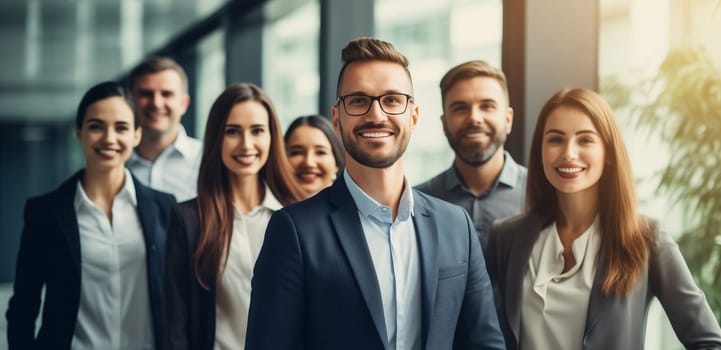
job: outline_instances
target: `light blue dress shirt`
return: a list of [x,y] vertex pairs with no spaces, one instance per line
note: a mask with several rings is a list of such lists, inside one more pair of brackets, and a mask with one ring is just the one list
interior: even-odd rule
[[393,221],[391,208],[380,204],[365,193],[353,180],[345,169],[343,174],[350,193],[358,209],[359,216],[371,256],[380,288],[389,347],[390,350],[421,349],[420,327],[421,311],[420,262],[415,229],[413,221],[413,192],[406,180],[400,200],[396,217]]
[[188,136],[184,128],[180,124],[177,138],[173,144],[162,152],[154,162],[142,158],[135,149],[125,165],[142,184],[157,190],[173,194],[179,203],[197,196],[197,182],[200,163],[202,155],[202,142]]

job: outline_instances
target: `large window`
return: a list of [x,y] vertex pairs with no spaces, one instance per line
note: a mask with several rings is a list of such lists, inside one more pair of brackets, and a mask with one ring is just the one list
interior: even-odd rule
[[[265,27],[263,35],[263,89],[269,94],[278,112],[283,130],[295,118],[302,115],[318,113],[318,101],[320,80],[318,71],[320,16],[318,0],[299,1],[283,0],[274,0],[267,3],[265,9]],[[322,114],[330,111],[321,111]]]
[[202,39],[197,46],[198,64],[196,96],[193,96],[195,104],[195,127],[197,138],[203,138],[205,131],[205,127],[209,113],[213,103],[226,87],[225,77],[226,55],[224,44],[225,38],[225,32],[219,29]]
[[432,177],[449,167],[454,157],[453,153],[444,135],[440,118],[442,111],[439,83],[444,73],[453,66],[469,60],[482,59],[495,66],[500,67],[500,58],[502,31],[502,2],[498,0],[375,0],[375,31],[378,38],[391,42],[400,51],[408,57],[415,90],[415,99],[420,108],[419,122],[405,156],[406,174],[411,184],[415,185]]
[[[714,0],[601,0],[601,14],[599,72],[601,93],[608,98],[617,113],[631,157],[642,211],[661,221],[662,225],[675,236],[698,284],[702,287],[718,319],[721,312],[721,221],[718,214],[721,209],[721,177],[718,169],[721,162],[721,43],[718,38],[721,28],[721,1]],[[681,348],[665,321],[653,321],[664,317],[659,307],[650,312],[647,348]]]

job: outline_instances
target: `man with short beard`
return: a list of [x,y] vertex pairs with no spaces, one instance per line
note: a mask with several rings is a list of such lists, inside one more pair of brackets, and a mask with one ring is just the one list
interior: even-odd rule
[[507,135],[512,131],[513,111],[509,104],[509,98],[505,73],[481,60],[477,60],[464,63],[454,67],[445,74],[440,83],[443,107],[443,113],[440,117],[446,137],[455,153],[455,160],[449,169],[416,187],[420,191],[461,206],[471,215],[478,236],[485,251],[489,231],[495,220],[514,215],[523,209],[527,172],[526,168],[516,163],[509,153],[503,150]]

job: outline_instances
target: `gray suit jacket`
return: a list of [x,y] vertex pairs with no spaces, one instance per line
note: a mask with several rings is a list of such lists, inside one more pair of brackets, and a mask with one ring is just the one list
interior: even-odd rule
[[[380,291],[373,263],[358,214],[358,210],[343,179],[339,178],[333,185],[308,200],[288,206],[274,213],[267,228],[263,246],[255,266],[246,342],[247,350],[270,349],[388,349],[388,343]],[[414,223],[416,231],[421,265],[421,340],[423,349],[504,349],[503,338],[499,328],[494,305],[492,289],[485,267],[481,248],[469,217],[462,208],[414,191]]]
[[[585,349],[644,349],[646,317],[650,300],[654,297],[658,298],[668,317],[679,340],[689,349],[721,349],[721,330],[701,290],[696,286],[676,243],[667,233],[656,230],[656,243],[644,272],[634,288],[629,295],[621,297],[608,297],[601,294],[600,287],[603,269],[598,267],[591,292],[583,342]],[[532,249],[540,231],[546,227],[541,217],[530,214],[522,214],[497,223],[491,232],[487,254],[487,266],[495,289],[499,316],[508,349],[518,349],[523,283]],[[604,266],[601,260],[599,266]]]

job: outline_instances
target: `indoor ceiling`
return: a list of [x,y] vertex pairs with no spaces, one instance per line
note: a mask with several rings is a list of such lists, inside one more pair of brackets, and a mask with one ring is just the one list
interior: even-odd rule
[[28,122],[72,119],[75,108],[83,92],[92,85],[103,80],[114,79],[126,72],[146,55],[159,49],[176,35],[192,25],[197,21],[220,8],[228,0],[1,0],[0,5],[0,101],[0,122]]

